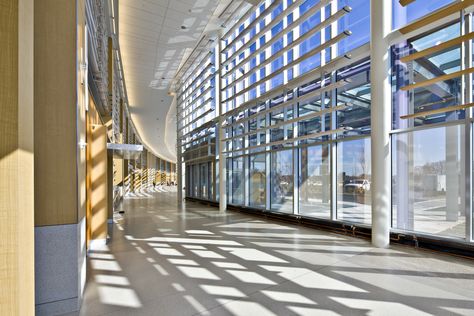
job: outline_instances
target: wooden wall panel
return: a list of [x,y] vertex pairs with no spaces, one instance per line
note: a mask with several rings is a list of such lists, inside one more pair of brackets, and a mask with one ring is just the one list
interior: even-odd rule
[[107,143],[107,128],[102,125],[92,125],[91,128],[91,144],[90,142],[91,164],[92,168],[90,173],[91,177],[91,193],[90,197],[91,205],[91,218],[90,222],[91,232],[91,240],[97,240],[106,239],[107,235],[107,228],[108,184],[108,177],[107,172],[108,166]]
[[[81,71],[76,71],[76,81],[78,105],[77,124],[77,139],[81,142],[86,142],[86,108],[89,104],[89,100],[86,100],[88,88],[85,84],[84,75]],[[82,220],[86,213],[87,194],[86,189],[86,149],[81,147],[78,151],[77,175],[78,191],[78,222]],[[76,53],[78,61],[83,64],[87,62],[85,47],[85,26],[86,22],[85,11],[85,0],[76,0],[77,6],[77,42]]]
[[76,122],[77,121],[76,76],[76,1],[62,0],[42,0],[40,5],[36,5],[34,11],[34,48],[35,64],[34,68],[35,88],[34,132],[35,160],[35,225],[39,226],[78,223],[78,209],[77,156],[78,144]]
[[1,45],[0,54],[0,315],[34,315],[34,246],[33,183],[33,32],[32,24],[33,12],[33,0],[0,0],[0,41]]
[[114,164],[113,153],[106,150],[107,152],[107,218],[109,219],[113,219],[113,205],[114,199],[113,201],[114,179]]

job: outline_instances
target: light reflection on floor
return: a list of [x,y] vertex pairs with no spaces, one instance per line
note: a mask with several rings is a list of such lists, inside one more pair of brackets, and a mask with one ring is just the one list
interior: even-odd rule
[[268,221],[234,212],[223,214],[216,209],[190,202],[181,208],[177,208],[175,192],[150,192],[126,199],[123,205],[126,214],[116,216],[113,240],[109,245],[90,254],[88,260],[88,281],[81,311],[75,315],[232,315],[240,316],[299,315],[474,315],[474,262],[461,259],[398,246],[387,249],[374,249],[367,241],[279,222]]

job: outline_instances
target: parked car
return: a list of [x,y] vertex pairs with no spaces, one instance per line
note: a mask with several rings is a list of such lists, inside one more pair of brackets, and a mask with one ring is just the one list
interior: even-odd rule
[[354,180],[351,180],[347,183],[344,186],[344,191],[348,193],[352,193],[354,192],[358,193],[368,191],[370,190],[370,183],[368,180],[364,179],[358,179]]

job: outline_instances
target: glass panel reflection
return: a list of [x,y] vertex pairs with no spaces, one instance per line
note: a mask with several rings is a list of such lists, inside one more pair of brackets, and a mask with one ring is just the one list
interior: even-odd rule
[[393,198],[393,227],[399,229],[453,237],[465,237],[464,196],[464,162],[462,157],[464,132],[464,126],[449,126],[439,128],[422,130],[394,135],[392,144],[393,148],[393,188],[392,192]]
[[330,192],[331,186],[330,181],[329,144],[323,144],[325,145],[306,147],[301,149],[300,179],[299,206],[299,213],[302,215],[326,218],[330,218]]
[[232,192],[232,204],[240,205],[244,203],[244,180],[243,175],[244,177],[243,166],[243,157],[241,157],[232,159],[232,178],[231,182]]
[[337,218],[342,220],[367,224],[371,224],[371,147],[369,138],[341,142],[337,146]]
[[282,212],[293,213],[293,192],[294,188],[293,171],[293,150],[281,150],[283,151],[271,152],[271,209],[277,211]]
[[249,202],[250,206],[262,208],[266,207],[265,206],[265,191],[266,181],[265,154],[260,154],[258,155],[250,156],[250,161],[249,172],[250,180],[249,187],[250,195]]

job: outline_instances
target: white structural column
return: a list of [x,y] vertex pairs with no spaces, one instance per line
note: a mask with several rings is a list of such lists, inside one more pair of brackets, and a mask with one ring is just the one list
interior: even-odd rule
[[178,205],[182,204],[183,198],[183,181],[182,158],[182,143],[179,123],[181,115],[182,108],[180,108],[181,104],[178,100],[178,93],[175,94],[174,101],[174,105],[176,106],[177,120],[177,160],[176,164],[177,182],[177,195]]
[[390,240],[391,202],[391,159],[390,150],[391,108],[390,65],[389,43],[387,37],[391,30],[391,1],[371,0],[370,5],[371,29],[370,47],[371,53],[371,83],[372,99],[371,114],[372,134],[371,142],[372,172],[372,242],[374,246],[383,248],[389,246]]
[[218,157],[219,161],[218,165],[219,171],[219,211],[226,211],[227,207],[226,180],[226,160],[225,155],[223,152],[225,148],[225,141],[221,141],[225,138],[225,130],[223,127],[224,122],[222,98],[221,97],[222,92],[221,91],[222,65],[221,60],[222,40],[220,36],[217,40],[218,44],[215,61],[217,70],[215,83],[216,85],[216,104],[218,111],[217,116],[218,114],[218,129],[217,127],[219,145],[218,143]]

